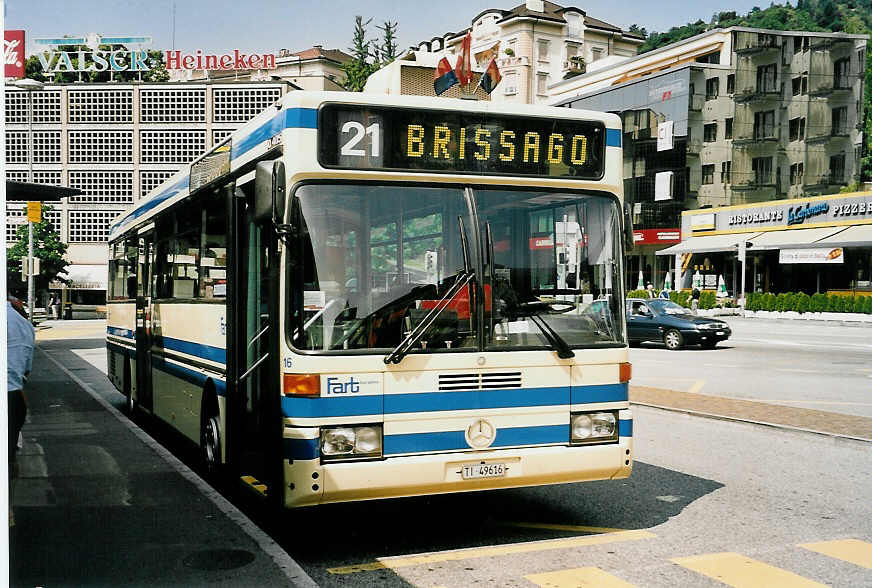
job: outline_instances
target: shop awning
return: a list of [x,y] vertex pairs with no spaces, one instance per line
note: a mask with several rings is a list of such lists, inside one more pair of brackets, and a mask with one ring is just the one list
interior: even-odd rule
[[738,244],[743,241],[752,241],[758,237],[761,233],[743,233],[739,234],[714,235],[704,236],[695,236],[670,247],[657,251],[655,255],[674,255],[688,253],[701,253],[725,251],[734,251],[738,250]]
[[757,238],[747,240],[752,242],[751,250],[767,250],[787,248],[798,248],[815,247],[823,245],[820,241],[824,239],[835,235],[844,230],[844,227],[822,227],[818,228],[795,229],[765,232]]
[[872,225],[857,225],[850,226],[833,235],[827,237],[819,241],[816,245],[825,246],[839,246],[844,247],[859,246],[872,247]]
[[[74,264],[67,267],[66,273],[59,276],[71,281],[65,287],[69,289],[98,290],[106,290],[108,281],[107,271],[108,271],[107,265],[98,265]],[[65,286],[59,282],[52,282],[49,287],[57,289]]]

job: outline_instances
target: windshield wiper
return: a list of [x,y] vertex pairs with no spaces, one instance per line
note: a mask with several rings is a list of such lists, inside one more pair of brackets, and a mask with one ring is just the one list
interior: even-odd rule
[[408,353],[440,315],[459,291],[473,280],[475,275],[471,266],[469,248],[462,217],[458,215],[458,220],[464,265],[464,269],[458,274],[455,282],[445,294],[421,321],[399,344],[396,348],[383,359],[385,364],[399,364]]
[[530,313],[528,317],[541,331],[546,339],[557,353],[558,357],[562,359],[567,359],[575,357],[575,353],[563,338],[546,323],[538,314]]
[[384,363],[387,364],[393,363],[398,365],[402,360],[447,307],[449,303],[460,290],[472,281],[474,277],[474,272],[464,272],[459,273],[454,284],[421,321],[400,343],[393,351],[384,358]]

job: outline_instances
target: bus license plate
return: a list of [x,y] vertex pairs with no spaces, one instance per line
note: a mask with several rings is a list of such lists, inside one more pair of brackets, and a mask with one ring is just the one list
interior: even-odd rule
[[484,464],[464,465],[462,468],[462,479],[473,479],[497,477],[501,477],[505,475],[506,471],[505,463],[492,463],[488,464]]

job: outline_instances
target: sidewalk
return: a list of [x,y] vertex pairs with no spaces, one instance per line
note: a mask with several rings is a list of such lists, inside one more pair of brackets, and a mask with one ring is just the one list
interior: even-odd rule
[[872,441],[872,418],[795,407],[770,404],[764,402],[707,395],[663,389],[631,385],[629,395],[631,403],[638,404],[703,416],[742,421],[809,431],[837,437],[844,437],[861,440]]
[[38,334],[39,346],[35,354],[33,376],[28,384],[29,414],[23,432],[25,443],[19,454],[20,469],[12,500],[16,526],[10,529],[10,569],[12,586],[84,586],[107,585],[194,586],[316,586],[290,557],[246,517],[138,428],[133,427],[102,395],[112,398],[112,384],[82,356],[105,354],[104,340],[93,336],[94,329],[106,331],[103,320]]

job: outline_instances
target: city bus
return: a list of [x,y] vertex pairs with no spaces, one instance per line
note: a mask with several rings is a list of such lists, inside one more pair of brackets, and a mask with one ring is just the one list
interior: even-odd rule
[[621,121],[617,116],[571,109],[436,98],[293,91],[146,196],[109,227],[108,376],[125,398],[129,413],[163,421],[199,446],[206,473],[249,489],[269,504],[288,508],[349,501],[624,478],[632,469],[632,416],[628,400],[630,372],[625,328],[622,259],[632,239],[622,191]]

